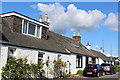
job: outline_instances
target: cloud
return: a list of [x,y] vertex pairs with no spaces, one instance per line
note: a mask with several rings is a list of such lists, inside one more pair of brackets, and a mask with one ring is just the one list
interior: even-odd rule
[[105,26],[114,31],[118,31],[118,16],[117,15],[113,13],[109,13],[107,18],[104,23]]
[[94,47],[94,48],[99,49],[101,48],[97,45],[95,46]]
[[33,8],[35,8],[33,9],[37,8],[37,5],[36,4],[34,5],[29,6]]
[[65,32],[66,34],[67,29],[74,30],[72,31],[76,30],[80,30],[82,32],[87,32],[97,28],[102,19],[106,17],[106,15],[100,11],[96,9],[97,10],[91,10],[87,11],[79,9],[77,9],[77,8],[74,4],[70,4],[66,7],[68,8],[63,7],[60,3],[49,4],[45,4],[39,3],[36,5],[38,6],[38,10],[40,10],[43,14],[47,13],[49,18],[50,24],[50,29],[53,31],[64,34]]
[[106,56],[109,57],[113,56],[112,55],[108,53]]

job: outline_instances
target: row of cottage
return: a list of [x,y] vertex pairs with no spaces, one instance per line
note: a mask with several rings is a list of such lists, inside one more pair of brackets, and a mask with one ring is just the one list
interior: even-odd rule
[[[40,16],[40,20],[38,21],[31,18],[23,15],[19,13],[15,12],[11,12],[7,13],[3,13],[0,18],[2,22],[1,21],[0,28],[0,36],[1,34],[0,41],[0,64],[0,73],[2,72],[1,68],[6,64],[7,60],[10,56],[13,56],[17,58],[25,58],[25,56],[28,60],[28,63],[33,63],[37,64],[39,60],[42,60],[44,64],[48,58],[51,61],[56,60],[60,58],[67,64],[66,69],[69,72],[71,72],[71,74],[75,74],[79,69],[83,70],[87,64],[91,61],[92,61],[95,63],[100,64],[106,62],[111,62],[110,58],[106,57],[102,48],[101,47],[100,51],[92,50],[90,47],[90,43],[86,43],[88,44],[85,46],[81,43],[81,38],[78,30],[78,34],[77,36],[75,32],[74,34],[75,35],[71,38],[66,37],[56,33],[50,31],[49,28],[50,27],[48,21],[47,23],[48,17],[46,14],[45,17],[44,22],[42,22],[42,16]],[[50,67],[46,66],[43,67],[47,75],[45,76],[51,78],[55,77],[54,76],[50,71],[50,68],[52,68],[52,65],[48,66]]]

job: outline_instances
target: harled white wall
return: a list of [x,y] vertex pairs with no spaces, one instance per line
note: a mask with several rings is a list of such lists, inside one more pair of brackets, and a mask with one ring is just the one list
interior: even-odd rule
[[1,74],[2,70],[1,70],[4,65],[5,67],[6,61],[7,63],[7,59],[8,53],[7,55],[8,51],[8,47],[6,46],[0,45],[1,46],[0,57],[0,80],[1,80]]

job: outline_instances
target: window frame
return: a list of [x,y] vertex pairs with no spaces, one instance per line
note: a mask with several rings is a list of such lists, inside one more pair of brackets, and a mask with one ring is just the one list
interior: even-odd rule
[[[14,57],[14,56],[16,49],[17,48],[9,47],[8,48],[8,58],[13,57]],[[13,50],[13,52],[10,51]],[[12,54],[11,55],[11,53],[12,53]]]
[[[33,37],[40,38],[41,40],[42,29],[42,25],[35,24],[35,23],[28,21],[24,19],[22,21],[22,32],[21,30],[22,34],[28,35]],[[34,35],[30,34],[28,34],[29,26],[29,24],[31,24],[35,25],[35,31]],[[24,24],[25,20],[27,23],[27,31],[28,32],[24,33],[23,29],[24,31]],[[37,29],[39,25],[40,28],[39,36],[37,36]]]
[[[41,60],[43,61],[43,58],[45,53],[41,52],[38,51],[38,61]],[[43,57],[39,57],[39,54],[43,55],[41,56]]]
[[[77,55],[76,58],[76,68],[82,68],[83,64],[82,66],[83,56],[81,55]],[[78,62],[77,60],[78,58]],[[81,61],[81,62],[80,63],[80,61]]]

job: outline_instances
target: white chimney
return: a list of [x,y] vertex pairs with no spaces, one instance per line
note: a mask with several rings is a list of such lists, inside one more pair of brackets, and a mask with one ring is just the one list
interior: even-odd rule
[[91,48],[90,49],[91,46],[89,42],[88,42],[86,46],[86,48],[90,50]]
[[78,29],[78,36],[80,36],[80,31]]
[[103,53],[104,53],[104,51],[101,47],[100,49],[100,52]]
[[45,14],[44,19],[45,17],[44,22],[48,22],[48,14]]
[[74,32],[73,36],[76,36],[76,32]]
[[42,21],[42,15],[40,15],[39,20],[41,23]]

